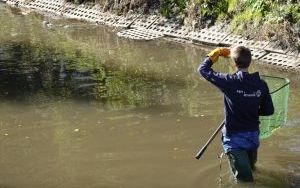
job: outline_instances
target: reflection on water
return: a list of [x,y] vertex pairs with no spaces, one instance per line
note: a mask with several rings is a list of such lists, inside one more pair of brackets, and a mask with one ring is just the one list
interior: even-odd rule
[[[63,98],[95,99],[105,104],[109,102],[122,105],[141,105],[146,106],[152,103],[158,104],[159,92],[162,96],[166,87],[166,82],[158,80],[154,80],[150,77],[143,77],[121,71],[112,67],[106,66],[94,58],[77,54],[75,58],[69,58],[63,53],[55,54],[54,49],[46,48],[41,44],[33,46],[26,44],[10,44],[0,44],[3,54],[0,59],[1,63],[0,67],[2,72],[1,77],[1,94],[2,98],[16,99],[29,97],[38,93],[46,93],[50,96],[57,96]],[[96,65],[90,67],[83,64],[95,64],[96,61]]]
[[[125,70],[122,68],[102,62],[102,59],[98,59],[91,54],[84,55],[81,51],[75,49],[70,52],[56,52],[56,49],[46,47],[43,43],[34,44],[26,43],[6,43],[0,44],[3,54],[0,58],[1,82],[1,92],[0,94],[3,99],[10,99],[22,101],[30,100],[35,95],[45,94],[49,97],[53,97],[65,99],[90,100],[94,100],[111,109],[120,109],[140,106],[144,107],[162,105],[180,105],[191,115],[199,116],[197,108],[201,107],[193,101],[204,96],[208,91],[199,92],[199,87],[198,80],[194,83],[190,80],[178,78],[179,76],[173,80],[173,75],[166,74],[162,75],[158,79],[154,74],[158,73],[143,74],[140,70],[135,72],[132,68]],[[174,101],[177,97],[181,101]],[[215,97],[220,96],[215,93]],[[194,72],[189,74],[196,74]]]
[[[220,173],[218,156],[221,151],[218,141],[210,146],[202,160],[198,161],[192,158],[196,151],[206,140],[223,117],[222,97],[219,91],[198,77],[196,70],[199,62],[205,55],[205,51],[189,45],[183,46],[164,41],[140,42],[117,38],[111,29],[78,22],[46,18],[33,14],[24,16],[17,10],[12,10],[0,4],[0,140],[1,144],[0,161],[0,187],[218,187],[232,187],[225,159]],[[258,167],[256,187],[296,187],[300,185],[299,146],[299,92],[299,76],[254,66],[253,71],[258,69],[265,74],[287,76],[292,80],[288,126],[278,131],[270,138],[262,142]],[[216,68],[223,71],[233,71],[232,67],[225,63],[219,63]],[[51,29],[42,26],[42,19],[48,19],[54,25]],[[223,176],[222,185],[218,185],[219,175]]]

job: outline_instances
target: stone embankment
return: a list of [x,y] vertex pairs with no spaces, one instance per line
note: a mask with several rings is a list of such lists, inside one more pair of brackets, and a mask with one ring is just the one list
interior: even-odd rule
[[19,8],[30,9],[39,12],[62,16],[68,18],[77,19],[81,20],[123,29],[123,30],[118,33],[118,36],[138,40],[151,40],[162,37],[171,37],[176,41],[187,42],[191,42],[195,44],[206,44],[218,46],[230,46],[240,44],[248,47],[252,50],[253,59],[260,60],[261,64],[273,66],[281,69],[300,72],[300,55],[288,49],[281,49],[273,43],[268,41],[249,40],[232,34],[223,26],[218,26],[200,30],[198,31],[194,31],[179,24],[156,15],[143,15],[130,12],[125,16],[119,16],[106,12],[102,12],[103,8],[98,5],[77,5],[65,2],[65,0],[0,0],[11,6],[14,6]]

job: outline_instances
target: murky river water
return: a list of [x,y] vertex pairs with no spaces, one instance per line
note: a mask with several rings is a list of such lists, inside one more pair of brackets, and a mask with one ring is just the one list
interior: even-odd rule
[[[6,188],[65,187],[63,188],[102,187],[114,188],[119,187],[129,188],[154,187],[190,188],[199,187],[231,187],[227,163],[224,159],[221,171],[218,156],[222,152],[218,138],[211,145],[201,160],[194,159],[194,155],[198,148],[203,145],[221,121],[223,116],[222,97],[219,91],[199,77],[196,71],[199,62],[204,58],[206,51],[198,47],[190,45],[181,45],[163,40],[148,42],[134,41],[118,38],[113,30],[106,27],[95,26],[73,21],[51,19],[49,25],[42,21],[48,19],[33,13],[26,15],[0,4],[0,172],[0,187]],[[259,70],[265,74],[287,77],[291,80],[288,125],[261,143],[255,187],[300,187],[300,81],[300,76],[254,65],[252,71]],[[220,63],[216,69],[223,71],[233,71],[229,63]],[[221,175],[223,183],[218,183]]]

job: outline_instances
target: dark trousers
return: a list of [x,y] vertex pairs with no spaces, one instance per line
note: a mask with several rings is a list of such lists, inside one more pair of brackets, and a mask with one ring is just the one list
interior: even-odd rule
[[239,181],[252,182],[253,180],[252,171],[255,170],[255,164],[257,160],[257,150],[251,151],[242,150],[238,150],[236,151],[229,151],[227,154],[229,161],[230,166],[233,174],[236,180]]

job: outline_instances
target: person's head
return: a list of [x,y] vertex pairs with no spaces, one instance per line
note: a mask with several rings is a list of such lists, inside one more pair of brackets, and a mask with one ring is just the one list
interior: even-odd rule
[[241,69],[245,69],[249,67],[251,63],[252,60],[251,53],[250,49],[247,48],[243,46],[235,46],[237,47],[233,47],[230,51],[230,55],[235,64],[237,68]]

